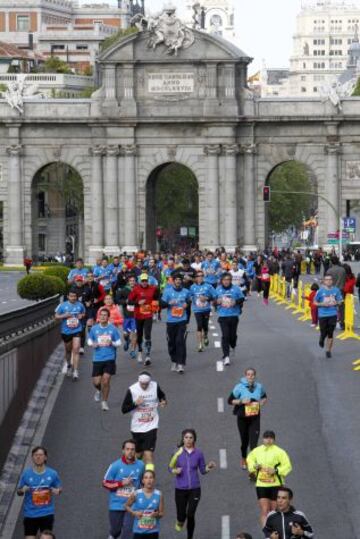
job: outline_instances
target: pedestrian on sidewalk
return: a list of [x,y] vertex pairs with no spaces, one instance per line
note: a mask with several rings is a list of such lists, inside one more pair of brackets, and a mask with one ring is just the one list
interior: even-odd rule
[[108,539],[117,539],[121,537],[123,539],[132,539],[133,518],[126,509],[126,503],[131,495],[133,495],[140,487],[145,468],[142,461],[136,459],[135,446],[135,441],[131,439],[124,441],[122,448],[122,457],[111,464],[106,473],[103,480],[103,487],[109,491],[109,510],[110,532]]
[[32,458],[32,466],[24,470],[20,478],[17,491],[18,496],[25,496],[24,505],[24,534],[26,539],[35,539],[39,531],[52,530],[54,525],[54,518],[55,511],[54,496],[60,495],[62,491],[61,481],[57,472],[53,469],[47,466],[47,460],[48,454],[46,448],[42,446],[33,447],[31,454]]
[[318,309],[320,332],[319,347],[324,348],[326,340],[326,357],[330,359],[332,355],[333,339],[333,335],[336,327],[338,314],[338,308],[343,302],[342,292],[337,287],[333,286],[333,277],[330,275],[325,275],[322,285],[316,294],[314,302]]
[[110,390],[110,386],[111,376],[116,374],[116,350],[121,344],[120,334],[117,328],[109,322],[110,316],[110,311],[104,306],[99,312],[99,323],[91,328],[88,338],[88,345],[94,349],[93,358],[93,371],[92,369],[93,384],[96,390],[94,398],[95,402],[101,402],[101,407],[103,411],[109,411],[108,401]]
[[267,396],[264,387],[260,383],[256,381],[256,370],[253,368],[247,368],[239,383],[235,385],[228,399],[228,404],[233,406],[233,414],[237,416],[237,424],[241,441],[241,468],[247,470],[247,465],[246,461],[248,449],[252,450],[257,447],[260,430],[260,421],[261,407],[267,402]]
[[122,413],[132,413],[130,430],[133,438],[136,444],[136,454],[137,458],[142,458],[146,466],[146,470],[150,469],[154,471],[153,454],[155,450],[159,423],[159,418],[158,407],[165,407],[167,403],[165,394],[160,387],[157,382],[153,381],[151,376],[148,372],[144,371],[140,373],[137,382],[129,387],[126,393],[122,406]]
[[175,524],[175,530],[181,532],[187,522],[187,539],[193,539],[195,527],[195,515],[201,495],[199,472],[203,475],[216,468],[216,462],[210,461],[207,465],[202,451],[196,447],[197,436],[194,429],[185,429],[182,433],[181,437],[180,448],[172,457],[169,464],[169,470],[175,477],[175,499],[177,514],[177,520]]
[[314,537],[314,532],[304,513],[298,511],[292,506],[293,494],[292,489],[285,487],[279,487],[277,494],[276,505],[275,510],[270,512],[267,517],[263,530],[266,539],[294,539],[297,537],[308,538],[310,539]]

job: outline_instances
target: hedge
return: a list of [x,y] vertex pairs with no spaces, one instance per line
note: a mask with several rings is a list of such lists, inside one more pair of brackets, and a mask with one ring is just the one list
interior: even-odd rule
[[23,277],[17,284],[17,292],[21,298],[31,300],[39,300],[48,298],[58,294],[63,295],[66,291],[66,286],[60,278],[55,276],[46,276],[42,274],[31,274]]
[[43,275],[59,277],[65,284],[67,284],[67,279],[69,272],[69,268],[60,265],[58,266],[52,266],[47,268],[43,271]]

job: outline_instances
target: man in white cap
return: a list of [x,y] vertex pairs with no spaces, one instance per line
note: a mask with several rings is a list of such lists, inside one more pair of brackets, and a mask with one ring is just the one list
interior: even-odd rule
[[138,459],[143,458],[146,470],[154,470],[153,458],[153,454],[155,450],[159,420],[158,407],[164,407],[167,403],[165,394],[160,387],[157,382],[153,381],[150,374],[144,370],[138,377],[138,381],[129,387],[125,396],[122,406],[122,413],[132,412],[131,425],[130,429],[133,438],[136,444],[136,455]]

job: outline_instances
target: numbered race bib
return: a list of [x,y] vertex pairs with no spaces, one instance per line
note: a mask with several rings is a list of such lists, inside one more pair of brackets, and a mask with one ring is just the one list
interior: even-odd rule
[[260,403],[258,402],[250,402],[252,403],[245,404],[245,417],[251,417],[259,415],[260,409]]
[[268,273],[263,273],[262,275],[262,279],[264,280],[268,280],[270,278],[270,274]]
[[153,512],[151,511],[147,512],[145,510],[142,516],[139,520],[138,525],[139,528],[145,530],[151,530],[155,528],[156,526],[156,518],[154,517],[148,516]]
[[144,315],[151,314],[152,312],[152,310],[151,305],[147,304],[143,304],[145,305],[140,305],[139,308],[140,314]]
[[99,335],[97,339],[99,345],[104,347],[109,346],[111,345],[112,341],[111,336],[108,334],[101,334],[103,335]]
[[135,493],[135,487],[131,486],[127,486],[119,488],[116,491],[116,496],[121,497],[129,498],[131,495]]
[[104,288],[108,286],[109,284],[109,279],[102,279],[101,278],[100,283]]
[[171,315],[176,318],[180,318],[182,317],[184,313],[184,309],[182,307],[174,306],[171,309]]
[[139,422],[144,423],[149,423],[153,421],[154,419],[154,409],[152,408],[144,408],[140,410],[140,416],[138,420]]
[[330,306],[334,306],[336,302],[336,299],[334,295],[329,295],[331,296],[325,296],[323,301],[325,305]]
[[130,312],[134,312],[135,308],[135,306],[133,305],[127,305],[127,311]]
[[66,324],[68,328],[73,329],[78,327],[79,325],[79,320],[77,318],[73,317],[66,319]]
[[276,482],[275,475],[272,475],[268,473],[268,472],[264,470],[260,470],[258,476],[258,480],[262,482],[263,483],[273,484]]
[[32,501],[33,505],[38,507],[41,506],[45,506],[50,504],[51,500],[51,491],[48,489],[43,489],[41,490],[32,490]]
[[196,300],[196,306],[199,308],[204,308],[208,306],[208,302],[206,299],[205,301],[203,300],[199,297],[197,297]]
[[221,300],[221,304],[223,308],[229,308],[233,307],[233,299],[231,297],[227,296],[222,296]]

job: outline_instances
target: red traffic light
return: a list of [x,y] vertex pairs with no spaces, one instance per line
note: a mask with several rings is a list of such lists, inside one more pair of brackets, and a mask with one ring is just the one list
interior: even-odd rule
[[271,198],[271,190],[270,186],[264,186],[263,189],[263,201],[266,202],[270,202]]

